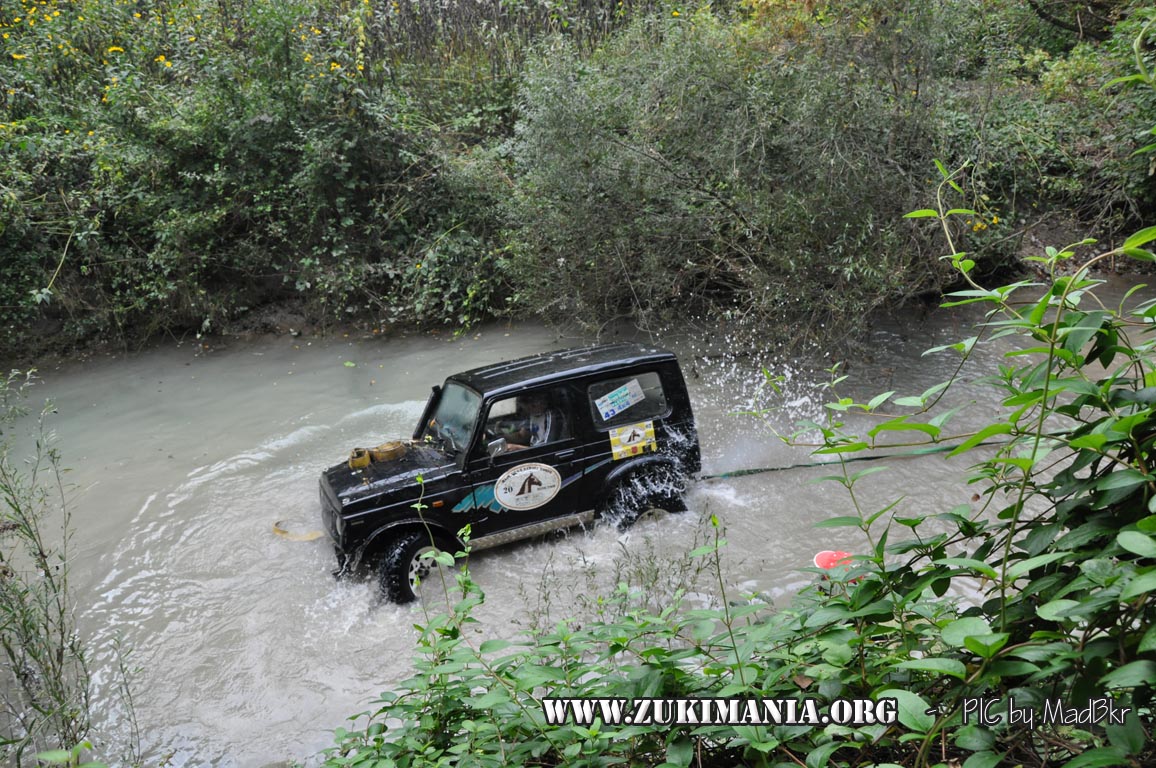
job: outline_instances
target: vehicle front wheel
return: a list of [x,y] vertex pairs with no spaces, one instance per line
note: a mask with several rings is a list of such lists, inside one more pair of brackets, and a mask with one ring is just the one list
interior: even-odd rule
[[386,599],[399,604],[410,603],[419,596],[421,585],[439,579],[439,571],[442,567],[434,558],[441,550],[431,543],[429,536],[417,533],[409,533],[403,535],[388,547],[380,565],[379,578],[381,593]]

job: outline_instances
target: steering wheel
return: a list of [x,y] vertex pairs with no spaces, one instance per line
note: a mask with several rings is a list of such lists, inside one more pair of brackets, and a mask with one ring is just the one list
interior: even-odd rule
[[456,453],[459,449],[451,430],[448,427],[441,432],[442,436],[451,449]]

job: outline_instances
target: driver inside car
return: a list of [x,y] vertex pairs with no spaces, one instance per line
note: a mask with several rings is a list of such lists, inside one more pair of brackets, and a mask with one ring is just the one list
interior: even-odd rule
[[519,396],[517,404],[517,415],[520,426],[506,437],[506,451],[515,451],[547,443],[557,439],[560,435],[562,426],[560,413],[550,405],[546,396],[542,392]]

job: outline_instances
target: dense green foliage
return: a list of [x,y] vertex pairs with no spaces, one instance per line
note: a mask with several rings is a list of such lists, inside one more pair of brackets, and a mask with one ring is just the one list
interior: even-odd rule
[[3,262],[10,275],[3,298],[8,323],[29,319],[32,307],[50,302],[75,325],[74,330],[191,328],[204,330],[264,300],[298,293],[317,317],[375,310],[382,317],[469,323],[474,307],[488,302],[485,247],[486,221],[471,199],[486,192],[482,183],[460,183],[440,153],[436,125],[413,100],[422,93],[394,88],[384,29],[394,16],[365,4],[326,8],[300,3],[150,5],[99,1],[50,4],[5,2],[5,152]]
[[[766,318],[801,317],[800,336],[817,336],[823,322],[844,327],[883,300],[939,287],[942,277],[928,246],[911,227],[892,224],[924,195],[922,179],[911,181],[934,155],[927,109],[909,109],[879,95],[878,79],[853,60],[832,63],[827,44],[767,51],[759,31],[720,23],[705,12],[689,19],[636,24],[589,59],[560,44],[535,60],[525,76],[518,134],[512,147],[518,181],[514,201],[518,257],[512,261],[522,289],[555,311],[603,319],[672,305],[758,312]],[[541,270],[542,260],[557,263],[557,269]]]
[[[969,286],[949,297],[948,305],[983,303],[991,308],[977,335],[934,351],[967,357],[990,340],[1011,335],[1019,341],[987,380],[1000,407],[989,422],[954,433],[951,426],[960,409],[942,406],[953,379],[918,394],[883,393],[863,403],[842,396],[827,405],[828,420],[802,424],[796,440],[822,436],[816,453],[834,457],[832,481],[846,487],[850,514],[832,517],[825,526],[857,526],[863,533],[862,553],[779,612],[754,596],[726,593],[721,576],[721,522],[712,516],[713,541],[687,554],[717,578],[715,608],[692,607],[681,589],[664,601],[654,590],[626,583],[593,613],[520,638],[476,643],[473,610],[484,597],[465,571],[458,578],[448,613],[429,617],[423,628],[416,674],[398,692],[385,694],[356,730],[339,730],[328,766],[525,765],[818,766],[1125,766],[1148,765],[1156,758],[1150,736],[1156,676],[1156,477],[1153,473],[1156,300],[1123,311],[1099,303],[1089,271],[1096,263],[1123,254],[1153,262],[1154,226],[1060,276],[1075,250],[1049,248],[1035,259],[1055,281],[1045,285],[1020,282],[989,289],[972,279],[977,264],[953,247],[951,263]],[[548,723],[540,703],[543,696],[623,699],[738,696],[783,699],[815,698],[824,709],[836,698],[896,699],[899,714],[893,724],[798,726]],[[970,478],[977,501],[948,510],[902,510],[895,501],[879,509],[860,507],[862,484],[877,481],[882,466],[856,471],[844,460],[886,446],[939,447],[975,459]],[[915,211],[912,220],[937,219],[951,242],[954,220],[978,215],[965,207],[946,209],[963,187],[944,171],[940,208]],[[1128,712],[1120,720],[1044,718],[1061,707],[1080,711],[1096,698]],[[963,720],[963,701],[977,696],[998,702],[987,721]],[[1008,719],[1011,700],[1019,712],[1034,711],[1032,723]],[[860,435],[852,426],[866,419],[871,427]]]
[[[1098,3],[1093,25],[1086,9],[1049,4],[1050,22],[1018,2],[876,0],[844,3],[761,0],[702,7],[602,0],[433,3],[416,0],[206,2],[202,0],[0,0],[0,328],[5,346],[46,339],[217,330],[270,302],[290,301],[314,323],[344,319],[465,325],[494,313],[541,314],[599,324],[619,315],[659,315],[674,306],[793,321],[801,333],[830,336],[873,305],[940,288],[946,278],[924,233],[896,217],[935,185],[923,172],[932,156],[969,166],[976,213],[966,245],[994,270],[1014,261],[1023,234],[1060,211],[1110,235],[1152,210],[1147,158],[1132,157],[1154,109],[1150,92],[1102,85],[1131,69],[1136,22],[1122,3]],[[1091,31],[1083,41],[1060,23],[1075,19]]]

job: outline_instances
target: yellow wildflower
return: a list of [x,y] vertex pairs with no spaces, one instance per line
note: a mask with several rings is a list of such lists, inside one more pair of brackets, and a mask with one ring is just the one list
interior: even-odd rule
[[155,63],[156,62],[164,62],[167,58],[162,54],[154,58]]
[[124,52],[123,48],[119,46],[112,46],[107,49],[108,53]]
[[133,17],[137,19],[138,19],[142,18],[141,14],[138,12],[134,12]]
[[992,220],[992,224],[998,224],[1000,220],[998,216],[993,216]]
[[11,57],[16,60],[21,60],[26,58],[26,55],[22,54],[11,53]]
[[672,16],[675,17],[679,17],[680,15],[679,11],[675,10],[673,11],[672,12]]
[[340,69],[341,65],[339,63],[335,62],[331,62],[330,67],[330,71],[334,71]]

